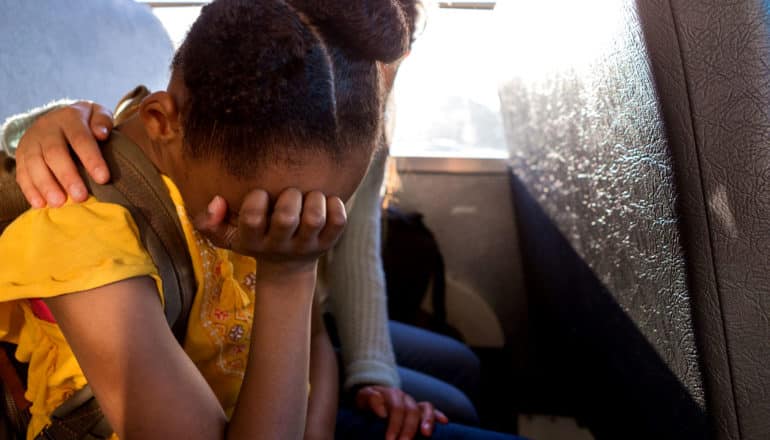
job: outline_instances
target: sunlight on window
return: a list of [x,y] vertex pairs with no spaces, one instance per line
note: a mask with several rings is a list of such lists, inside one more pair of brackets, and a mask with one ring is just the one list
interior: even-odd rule
[[[594,0],[590,2],[576,2],[572,0],[540,0],[523,2],[500,2],[495,12],[497,20],[496,25],[501,32],[500,37],[506,41],[506,56],[500,57],[496,68],[502,78],[518,77],[527,80],[537,80],[561,72],[566,69],[589,71],[594,68],[597,61],[606,57],[608,52],[628,49],[619,46],[618,35],[622,33],[621,27],[629,21],[623,19],[623,14],[630,13],[626,2],[615,0]],[[542,32],[542,23],[549,23],[550,32]],[[561,11],[554,15],[553,10]]]
[[485,10],[432,8],[429,12],[425,31],[415,43],[412,52],[402,65],[394,88],[396,109],[395,131],[391,154],[398,156],[507,158],[497,87],[497,76],[494,63],[498,55],[494,50],[493,11]]
[[153,12],[158,18],[166,29],[170,36],[175,48],[179,47],[183,41],[189,29],[200,13],[201,6],[186,6],[184,7],[165,7],[153,8]]

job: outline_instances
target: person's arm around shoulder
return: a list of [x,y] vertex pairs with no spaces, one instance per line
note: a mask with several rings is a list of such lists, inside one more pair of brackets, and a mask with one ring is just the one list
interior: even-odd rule
[[365,177],[357,189],[349,210],[349,220],[344,234],[335,248],[331,264],[327,265],[330,281],[329,291],[331,311],[336,320],[340,341],[345,374],[343,387],[348,390],[360,385],[373,383],[398,387],[400,383],[388,327],[387,304],[385,278],[381,256],[381,190],[385,173],[387,150],[382,148],[376,152]]
[[400,388],[389,332],[387,317],[387,302],[382,259],[380,254],[381,216],[381,200],[380,191],[384,180],[388,149],[382,149],[377,152],[364,180],[356,192],[355,201],[350,213],[350,220],[344,236],[335,250],[334,260],[330,269],[332,274],[331,296],[340,332],[340,338],[347,369],[345,387],[352,392],[356,406],[388,420],[386,439],[413,439],[419,430],[425,437],[432,434],[435,422],[448,423],[447,417],[429,402],[418,402]]
[[70,153],[69,145],[95,181],[101,183],[109,181],[109,172],[97,143],[107,139],[113,127],[112,113],[105,107],[91,102],[81,101],[66,105],[72,101],[61,101],[10,119],[3,125],[2,140],[5,149],[16,156],[16,180],[29,203],[37,209],[47,205],[57,207],[63,205],[68,194],[74,201],[81,202],[87,198],[87,192]]
[[57,100],[36,108],[31,109],[25,112],[8,116],[0,126],[0,150],[13,157],[18,146],[19,141],[29,127],[40,117],[51,111],[73,104],[74,100],[66,99]]

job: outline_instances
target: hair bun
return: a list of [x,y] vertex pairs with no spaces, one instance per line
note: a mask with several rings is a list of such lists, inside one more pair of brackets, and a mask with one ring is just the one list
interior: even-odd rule
[[354,54],[366,59],[387,62],[395,61],[408,51],[410,40],[410,29],[400,4],[395,0],[287,0],[289,4],[306,15],[312,20],[313,24],[319,27],[325,38],[332,40],[332,44],[352,50]]

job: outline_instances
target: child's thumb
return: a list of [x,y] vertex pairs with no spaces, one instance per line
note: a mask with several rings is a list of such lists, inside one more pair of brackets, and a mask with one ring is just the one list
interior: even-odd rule
[[207,206],[206,210],[196,215],[193,221],[193,227],[207,237],[215,246],[223,248],[231,248],[233,240],[235,236],[236,229],[225,222],[227,211],[227,203],[221,196],[215,196]]

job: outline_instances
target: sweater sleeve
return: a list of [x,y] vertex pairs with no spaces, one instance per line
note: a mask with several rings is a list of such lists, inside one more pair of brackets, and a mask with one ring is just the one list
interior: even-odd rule
[[62,99],[31,110],[25,113],[14,115],[7,118],[0,128],[0,146],[9,156],[14,157],[19,141],[26,131],[35,121],[39,117],[55,109],[67,106],[72,104],[76,101],[68,99]]
[[329,297],[331,310],[336,319],[346,374],[344,386],[347,390],[357,385],[372,384],[399,387],[400,383],[389,332],[385,280],[381,255],[381,199],[380,192],[383,182],[388,150],[382,149],[376,155],[367,174],[356,192],[354,203],[349,212],[346,229],[334,252],[333,262],[329,268]]

